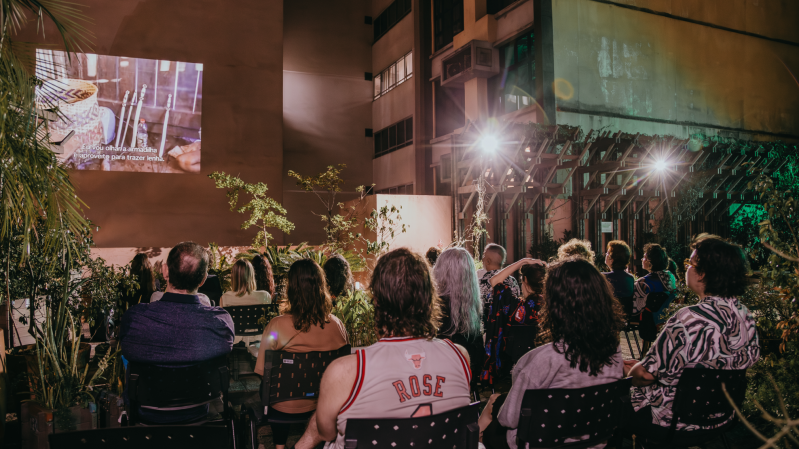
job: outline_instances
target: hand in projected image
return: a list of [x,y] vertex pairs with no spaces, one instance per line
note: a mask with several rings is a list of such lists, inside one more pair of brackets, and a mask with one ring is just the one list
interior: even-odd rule
[[189,153],[181,154],[175,158],[180,169],[190,173],[199,173],[200,170],[201,154],[199,151],[194,151]]

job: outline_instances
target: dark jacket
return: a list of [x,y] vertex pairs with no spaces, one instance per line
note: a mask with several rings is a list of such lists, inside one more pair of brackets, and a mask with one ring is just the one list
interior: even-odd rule
[[[234,338],[234,327],[230,315],[220,307],[202,306],[198,296],[169,293],[165,293],[159,302],[133,305],[123,316],[120,335],[122,356],[129,361],[145,363],[161,366],[185,366],[226,355],[231,351]],[[150,422],[164,424],[187,422],[207,414],[208,405],[171,412],[140,409],[141,418]]]

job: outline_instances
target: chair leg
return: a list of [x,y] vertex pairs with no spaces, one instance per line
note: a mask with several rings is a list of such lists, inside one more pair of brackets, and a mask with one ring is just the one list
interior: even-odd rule
[[239,374],[238,363],[238,357],[235,350],[234,350],[231,356],[233,367],[232,372],[234,381],[238,381]]
[[254,417],[251,417],[250,422],[250,436],[251,448],[254,449],[258,449],[257,428],[257,424],[252,418]]

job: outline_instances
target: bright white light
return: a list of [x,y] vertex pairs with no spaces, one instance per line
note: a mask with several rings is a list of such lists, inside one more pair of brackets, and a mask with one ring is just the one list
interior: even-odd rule
[[483,150],[487,152],[492,152],[496,151],[499,146],[499,140],[495,136],[491,135],[484,135],[480,140],[480,144]]
[[654,169],[658,171],[663,171],[667,169],[667,165],[665,161],[663,160],[657,160],[654,165]]
[[360,290],[361,289],[361,285],[360,282],[355,282],[355,286],[356,290]]

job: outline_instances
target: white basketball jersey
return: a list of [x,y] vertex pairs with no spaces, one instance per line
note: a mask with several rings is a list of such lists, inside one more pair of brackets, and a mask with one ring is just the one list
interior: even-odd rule
[[349,397],[339,413],[337,421],[338,435],[334,448],[343,449],[347,418],[407,418],[441,413],[456,408],[466,406],[470,403],[470,369],[467,360],[454,344],[448,340],[400,337],[382,339],[373,345],[357,351],[357,376]]

